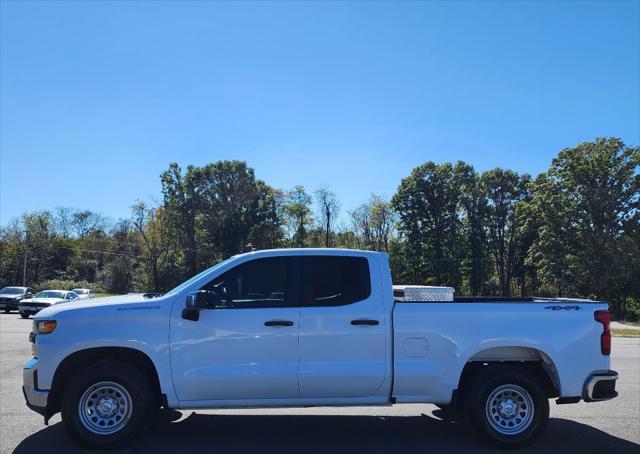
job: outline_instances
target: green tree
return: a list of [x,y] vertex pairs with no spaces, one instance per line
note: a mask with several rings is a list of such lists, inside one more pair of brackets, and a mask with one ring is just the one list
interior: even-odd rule
[[102,286],[108,291],[114,293],[125,293],[135,290],[146,290],[143,285],[140,278],[142,268],[140,259],[143,258],[142,251],[135,238],[136,233],[133,226],[129,220],[121,220],[112,227],[110,234],[112,240],[110,248],[103,255],[109,257],[105,265],[98,275]]
[[161,177],[164,200],[163,208],[170,233],[176,238],[185,262],[183,275],[188,276],[221,260],[245,250],[249,245],[260,248],[278,247],[283,239],[278,206],[278,193],[263,182],[255,178],[254,170],[241,161],[218,161],[202,167],[189,166],[184,174],[175,162]]
[[402,180],[397,192],[392,199],[392,203],[399,216],[398,230],[406,244],[403,248],[407,262],[406,271],[407,277],[416,283],[459,286],[462,282],[461,263],[464,253],[462,221],[460,214],[462,203],[460,187],[465,165],[459,162],[454,166],[449,163],[437,165],[431,161],[414,169],[409,177]]
[[487,202],[480,184],[480,178],[471,165],[460,163],[458,170],[460,184],[459,188],[462,202],[464,222],[464,239],[467,247],[463,267],[464,272],[467,276],[469,295],[483,295],[489,292],[487,284],[490,276],[490,270],[491,260],[489,256],[485,225],[488,214]]
[[358,247],[369,250],[384,251],[388,251],[396,219],[396,215],[390,202],[378,195],[372,194],[369,200],[350,212],[352,227],[358,241]]
[[634,263],[625,251],[637,249],[637,232],[640,221],[640,148],[627,146],[617,138],[601,138],[562,151],[553,161],[551,168],[537,179],[532,202],[541,225],[539,237],[532,248],[533,261],[537,266],[540,279],[548,285],[555,285],[561,294],[573,294],[581,296],[591,296],[610,300],[616,312],[624,312],[622,295],[637,292],[637,274],[631,279],[626,270],[634,268]]
[[292,190],[287,193],[284,203],[284,211],[289,232],[289,241],[292,246],[303,247],[307,244],[307,236],[308,230],[313,222],[311,206],[312,202],[312,198],[307,193],[303,186],[298,185]]
[[263,182],[255,178],[254,170],[247,166],[245,162],[235,161],[218,161],[202,168],[200,182],[201,209],[202,225],[204,229],[204,250],[208,252],[204,265],[209,266],[221,258],[225,258],[243,251],[249,245],[261,247],[273,247],[278,245],[280,225],[275,204],[274,192]]
[[198,269],[197,260],[196,227],[197,215],[202,205],[200,190],[201,171],[193,166],[188,166],[184,174],[177,163],[171,163],[168,170],[161,174],[162,191],[167,219],[182,251],[185,263],[184,277],[196,275]]
[[284,220],[281,215],[281,193],[260,180],[256,180],[257,207],[251,228],[249,232],[248,243],[258,249],[264,249],[282,247],[284,239],[283,226]]
[[176,235],[171,235],[164,211],[163,207],[151,206],[143,202],[139,201],[132,206],[132,224],[138,233],[141,240],[144,259],[146,265],[151,276],[151,286],[154,292],[158,292],[167,290],[165,268],[171,257],[175,255],[174,239]]
[[518,230],[516,226],[516,213],[520,202],[525,200],[529,195],[528,186],[530,179],[529,175],[519,175],[515,172],[508,170],[498,168],[482,173],[480,180],[482,190],[487,204],[487,214],[485,220],[485,226],[487,233],[488,245],[493,254],[500,292],[502,296],[511,296],[511,287],[516,261],[518,238]]
[[24,247],[26,248],[27,262],[27,284],[38,282],[49,277],[51,273],[51,258],[53,254],[53,246],[52,241],[54,234],[51,214],[47,211],[26,213],[22,218],[22,222],[25,233],[25,240]]
[[6,226],[0,228],[0,288],[13,285],[22,284],[22,277],[24,253],[25,252],[24,233],[19,220],[14,219]]
[[528,259],[531,255],[531,250],[538,238],[538,234],[540,225],[536,216],[534,208],[531,202],[532,196],[531,190],[524,200],[518,202],[515,209],[514,221],[513,226],[516,238],[514,248],[514,253],[512,277],[517,281],[520,296],[525,297],[533,293],[538,289],[539,285],[536,274],[536,268],[533,262]]

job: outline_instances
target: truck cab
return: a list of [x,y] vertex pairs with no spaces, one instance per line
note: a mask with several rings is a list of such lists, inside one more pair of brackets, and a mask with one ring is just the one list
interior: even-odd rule
[[[379,278],[372,281],[380,272],[379,254],[361,254],[319,255],[301,252],[292,252],[275,257],[247,257],[229,269],[218,274],[203,285],[197,284],[194,304],[199,316],[195,321],[182,316],[186,308],[175,305],[171,317],[170,341],[174,382],[177,398],[183,406],[206,407],[225,401],[225,405],[247,405],[247,400],[266,399],[277,405],[301,404],[319,399],[331,403],[360,403],[371,398],[388,401],[392,376],[391,335],[390,317],[393,306],[391,290],[382,286]],[[189,341],[200,336],[204,331],[209,335],[195,344]]]

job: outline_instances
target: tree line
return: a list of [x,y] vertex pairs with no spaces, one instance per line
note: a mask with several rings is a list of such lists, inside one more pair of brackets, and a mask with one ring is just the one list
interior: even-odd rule
[[253,169],[242,161],[219,161],[200,167],[188,166],[185,170],[173,162],[161,175],[162,197],[157,202],[137,201],[131,208],[130,218],[114,221],[94,211],[65,208],[27,213],[0,228],[0,286],[28,284],[37,288],[86,285],[103,292],[166,291],[196,273],[228,257],[247,250],[286,247],[339,247],[386,251],[389,255],[394,282],[453,286],[459,295],[587,297],[608,300],[617,317],[637,318],[640,314],[640,150],[614,138],[602,138],[560,151],[547,170],[534,178],[501,167],[479,173],[468,162],[423,163],[403,179],[390,199],[373,194],[356,208],[345,211],[336,195],[328,187],[310,191],[301,185],[284,192],[257,178]]

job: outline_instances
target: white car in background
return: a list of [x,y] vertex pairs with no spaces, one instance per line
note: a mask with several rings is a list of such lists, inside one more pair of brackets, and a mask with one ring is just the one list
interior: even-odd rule
[[54,290],[46,290],[38,293],[32,299],[20,301],[18,307],[19,312],[21,317],[27,319],[30,315],[34,315],[41,310],[56,304],[67,302],[78,299],[78,295],[74,291]]
[[95,293],[90,289],[84,288],[75,288],[77,289],[72,289],[71,292],[73,292],[77,294],[78,295],[78,299],[84,299],[93,298],[95,297]]

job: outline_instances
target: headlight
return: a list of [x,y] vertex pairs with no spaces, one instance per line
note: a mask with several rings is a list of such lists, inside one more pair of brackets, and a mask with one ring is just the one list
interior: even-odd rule
[[33,334],[48,334],[54,331],[56,327],[56,320],[47,320],[43,321],[33,321]]

